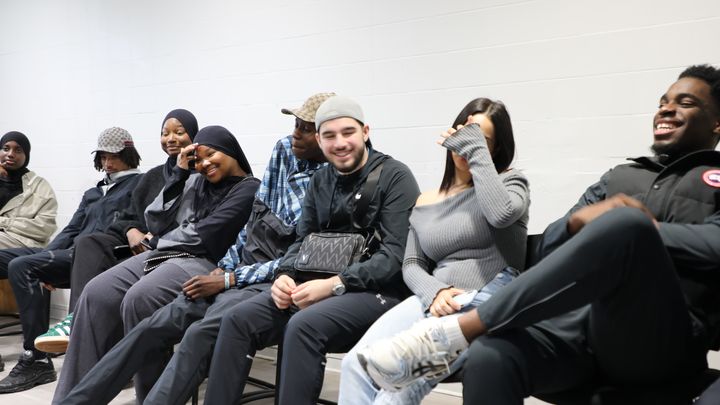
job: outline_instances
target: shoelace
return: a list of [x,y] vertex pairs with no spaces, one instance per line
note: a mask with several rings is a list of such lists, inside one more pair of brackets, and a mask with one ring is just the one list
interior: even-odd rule
[[33,361],[24,360],[24,359],[19,361],[11,371],[10,370],[9,376],[16,376],[31,365],[32,365]]

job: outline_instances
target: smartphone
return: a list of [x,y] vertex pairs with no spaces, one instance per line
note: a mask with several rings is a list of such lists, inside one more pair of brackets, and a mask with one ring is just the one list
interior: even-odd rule
[[122,259],[127,258],[133,255],[133,254],[129,246],[130,245],[118,245],[113,248],[113,252],[114,256],[118,259]]
[[464,308],[471,304],[478,292],[477,290],[473,290],[455,296],[454,295],[453,300],[461,306],[461,308]]
[[190,170],[194,170],[195,168],[195,158],[196,154],[194,149],[193,151],[191,151],[187,154],[188,162],[188,167]]
[[152,248],[147,239],[144,239],[139,243],[149,250],[152,250]]

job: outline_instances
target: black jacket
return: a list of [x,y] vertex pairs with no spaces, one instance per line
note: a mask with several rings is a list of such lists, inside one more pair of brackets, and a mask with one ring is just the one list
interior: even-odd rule
[[97,232],[104,232],[120,215],[121,211],[130,205],[132,193],[142,175],[139,172],[120,177],[104,196],[101,186],[105,183],[99,182],[96,187],[87,190],[83,195],[81,202],[67,226],[49,243],[45,250],[67,249],[73,247],[75,238],[81,235]]
[[121,212],[115,222],[108,227],[107,232],[117,235],[121,239],[126,240],[126,234],[129,229],[136,228],[145,234],[148,230],[145,221],[144,212],[146,208],[156,197],[162,189],[165,183],[165,179],[163,173],[164,165],[159,165],[146,172],[138,182],[133,192],[130,205]]
[[657,158],[644,157],[635,159],[633,163],[618,166],[604,174],[599,182],[589,187],[577,203],[565,217],[550,225],[543,235],[542,256],[546,255],[570,238],[567,229],[567,221],[572,212],[621,192],[639,200],[648,207],[660,224],[659,233],[673,261],[692,316],[702,324],[709,339],[710,349],[717,350],[720,344],[720,151],[705,150],[692,153],[667,165],[660,163]]
[[305,236],[311,233],[320,231],[353,232],[351,216],[354,205],[354,196],[363,186],[370,171],[380,163],[384,162],[381,175],[367,211],[363,224],[371,227],[378,231],[383,241],[368,260],[353,264],[339,274],[348,291],[377,291],[396,296],[403,296],[409,293],[402,279],[401,268],[409,226],[409,216],[419,194],[419,188],[409,168],[402,163],[380,152],[371,149],[366,165],[358,172],[348,175],[341,175],[330,165],[318,170],[313,176],[303,203],[302,215],[297,227],[298,238],[288,250],[276,274],[286,274],[300,282],[304,281],[294,268],[295,258]]
[[195,197],[203,196],[203,183],[207,184],[207,180],[201,175],[176,166],[171,177],[166,180],[165,186],[155,199],[145,210],[145,219],[148,229],[154,236],[149,245],[158,251],[176,251],[185,252],[198,257],[203,257],[214,263],[221,259],[245,225],[250,215],[255,194],[261,181],[249,175],[232,179],[225,179],[225,184],[220,186],[221,193],[214,196],[217,200],[209,202]]

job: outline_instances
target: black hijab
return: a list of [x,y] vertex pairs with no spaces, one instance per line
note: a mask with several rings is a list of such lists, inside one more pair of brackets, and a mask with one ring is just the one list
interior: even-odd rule
[[[191,140],[193,141],[198,131],[198,124],[195,116],[190,111],[183,109],[175,109],[168,113],[162,122],[163,127],[167,119],[175,118],[181,123]],[[172,170],[175,166],[177,161],[177,156],[173,157],[169,156],[164,167],[164,175],[166,180],[172,175]],[[162,132],[162,125],[161,130]]]
[[0,138],[0,147],[4,147],[7,142],[14,141],[20,145],[25,153],[26,159],[24,164],[21,168],[14,170],[6,170],[9,176],[5,177],[0,176],[0,207],[4,207],[9,200],[22,193],[22,176],[29,171],[27,168],[30,158],[30,143],[28,138],[22,133],[16,131],[12,131],[7,133]]
[[[207,126],[200,130],[194,139],[194,143],[210,147],[227,155],[235,159],[238,163],[241,169],[248,175],[252,175],[252,171],[249,163],[234,135],[225,128],[221,126]],[[220,203],[227,194],[237,183],[244,178],[232,176],[224,179],[217,183],[213,184],[203,177],[196,192],[194,200],[194,206],[197,218],[205,218]]]

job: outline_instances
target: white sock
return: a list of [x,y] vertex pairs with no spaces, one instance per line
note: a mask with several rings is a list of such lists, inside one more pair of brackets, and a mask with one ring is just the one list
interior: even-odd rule
[[458,320],[459,316],[449,315],[451,316],[441,317],[441,325],[450,343],[450,350],[453,352],[459,352],[468,348],[469,342],[465,338],[460,328]]

